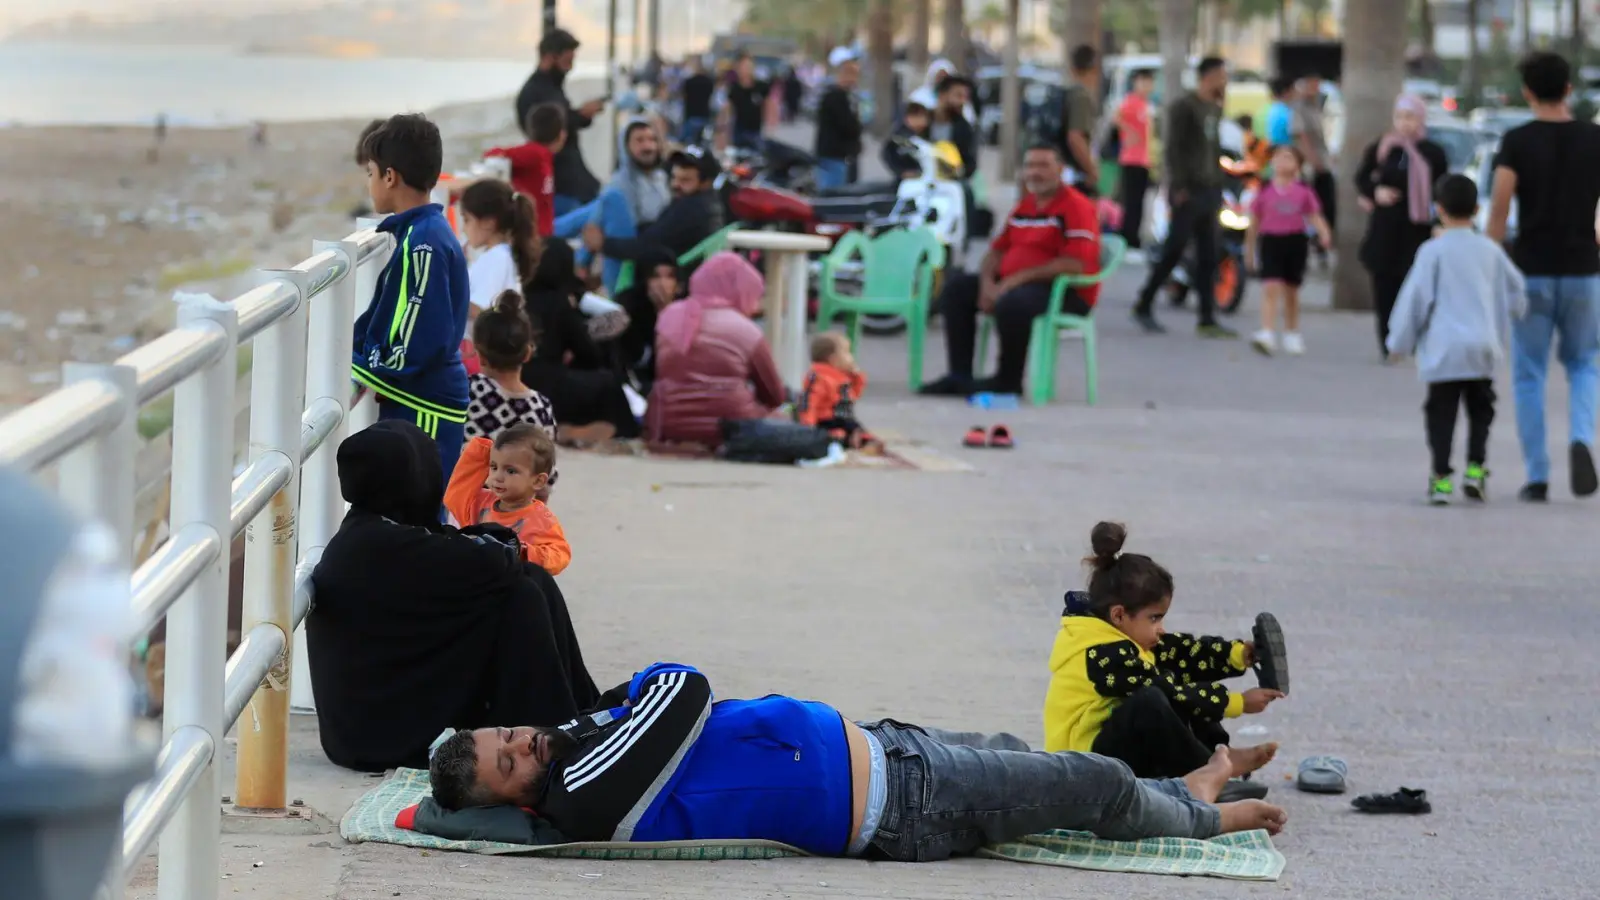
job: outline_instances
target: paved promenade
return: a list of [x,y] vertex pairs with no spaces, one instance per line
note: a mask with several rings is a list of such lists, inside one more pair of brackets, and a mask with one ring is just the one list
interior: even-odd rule
[[[1511,499],[1522,478],[1507,387],[1491,447],[1491,503],[1485,508],[1430,509],[1421,502],[1427,468],[1415,372],[1378,366],[1368,317],[1317,311],[1306,316],[1307,357],[1262,359],[1241,343],[1202,342],[1191,335],[1192,313],[1161,310],[1173,333],[1156,339],[1136,334],[1128,318],[1137,271],[1107,286],[1101,308],[1101,405],[1084,406],[1076,345],[1064,345],[1057,404],[994,414],[906,393],[903,339],[869,340],[861,356],[873,380],[859,409],[865,422],[972,465],[971,472],[809,470],[567,454],[556,504],[576,552],[563,584],[596,681],[612,684],[656,658],[698,664],[724,698],[780,691],[829,701],[859,719],[888,715],[929,724],[1014,732],[1037,743],[1047,661],[1064,590],[1082,586],[1089,528],[1102,517],[1128,523],[1131,550],[1153,554],[1177,579],[1173,628],[1239,635],[1259,610],[1275,611],[1289,634],[1295,693],[1266,714],[1230,724],[1263,727],[1284,749],[1263,774],[1291,821],[1277,843],[1289,865],[1276,885],[1119,875],[973,860],[919,866],[808,859],[750,863],[617,863],[490,858],[341,843],[337,834],[225,834],[223,896],[305,900],[387,898],[816,898],[1123,897],[1468,898],[1593,896],[1600,860],[1593,851],[1600,758],[1593,739],[1600,706],[1595,554],[1600,507],[1570,500],[1558,468],[1554,503],[1535,509]],[[1329,752],[1349,760],[1352,793],[1426,787],[1435,812],[1420,818],[1359,816],[1343,798],[1297,794],[1286,780],[1299,757]],[[320,758],[312,720],[297,717],[290,792],[334,822],[375,779],[336,770]],[[1019,445],[1011,452],[959,448],[966,427],[998,421],[1012,426]],[[153,897],[153,863],[145,864],[130,896]],[[928,376],[943,372],[942,334],[933,333]],[[1558,382],[1550,401],[1562,410],[1566,393]]]

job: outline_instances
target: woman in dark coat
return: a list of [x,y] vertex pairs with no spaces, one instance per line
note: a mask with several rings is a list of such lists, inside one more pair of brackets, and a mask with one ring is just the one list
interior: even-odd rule
[[426,768],[429,744],[446,728],[466,729],[515,722],[556,726],[595,706],[600,697],[584,663],[563,596],[553,579],[541,568],[522,561],[516,534],[494,524],[459,530],[438,523],[444,485],[435,443],[414,425],[400,421],[383,421],[346,439],[337,451],[341,491],[352,507],[313,572],[314,604],[306,620],[308,652],[323,749],[334,764],[366,772],[399,767]]
[[642,431],[630,408],[614,365],[591,338],[586,319],[575,304],[585,289],[577,277],[573,250],[564,241],[546,241],[534,277],[523,285],[526,310],[539,331],[534,356],[522,367],[523,384],[549,398],[564,435],[571,426],[604,426],[603,431],[589,430],[583,439],[636,438]]
[[1381,354],[1387,359],[1388,321],[1402,285],[1421,244],[1431,237],[1434,224],[1432,185],[1449,170],[1445,150],[1426,138],[1426,107],[1420,99],[1407,93],[1396,100],[1392,130],[1366,148],[1355,179],[1361,207],[1369,213],[1368,227],[1360,249],[1360,259],[1371,274],[1377,337]]

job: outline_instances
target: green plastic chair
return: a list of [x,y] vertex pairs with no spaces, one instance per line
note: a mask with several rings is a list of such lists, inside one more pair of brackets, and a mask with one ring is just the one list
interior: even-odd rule
[[[678,262],[679,266],[687,266],[701,262],[726,248],[730,234],[741,227],[743,223],[734,223],[723,228],[705,239],[679,257]],[[620,269],[612,293],[620,293],[633,285],[635,275],[635,264],[628,260]]]
[[[936,274],[946,263],[946,250],[929,228],[889,230],[869,240],[856,230],[845,233],[822,261],[818,287],[819,303],[816,327],[824,330],[835,317],[845,317],[853,353],[859,344],[861,314],[900,315],[907,320],[909,342],[908,361],[910,390],[916,391],[922,384],[924,350],[931,295]],[[840,294],[837,283],[841,269],[859,257],[862,274],[860,295]]]
[[[1061,275],[1054,280],[1048,310],[1033,321],[1028,354],[1028,384],[1031,401],[1036,406],[1047,405],[1055,396],[1055,376],[1060,331],[1078,333],[1084,344],[1086,402],[1091,406],[1096,404],[1098,395],[1098,371],[1095,321],[1091,316],[1080,316],[1061,313],[1061,305],[1068,288],[1101,284],[1120,266],[1127,248],[1124,238],[1113,234],[1101,234],[1101,269],[1096,275]],[[980,318],[977,348],[977,369],[985,372],[989,339],[993,324],[993,316],[985,315]]]

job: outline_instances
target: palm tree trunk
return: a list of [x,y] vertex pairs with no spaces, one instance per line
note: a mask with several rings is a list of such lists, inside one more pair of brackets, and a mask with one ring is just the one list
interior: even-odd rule
[[1407,17],[1406,5],[1392,0],[1347,0],[1344,13],[1344,108],[1346,119],[1345,135],[1339,155],[1338,216],[1336,227],[1337,266],[1333,281],[1333,304],[1338,309],[1366,310],[1372,307],[1370,279],[1358,256],[1368,217],[1358,209],[1354,178],[1364,148],[1388,129],[1395,97],[1401,89],[1405,77],[1404,58]]
[[1571,45],[1570,49],[1571,63],[1575,70],[1583,64],[1586,41],[1584,33],[1582,3],[1578,0],[1572,0],[1570,8],[1570,26]]
[[952,62],[959,70],[964,70],[967,54],[964,0],[944,0],[943,19],[943,43],[941,55]]
[[1420,5],[1419,18],[1419,27],[1422,47],[1424,57],[1431,66],[1436,53],[1436,27],[1433,12],[1433,0],[1418,0]]
[[1468,109],[1476,107],[1481,93],[1481,51],[1479,37],[1479,31],[1481,7],[1479,0],[1468,0],[1466,5],[1467,45],[1467,54],[1464,66],[1463,79],[1465,91],[1464,104]]
[[893,0],[874,0],[867,19],[868,33],[868,51],[871,64],[874,99],[872,133],[881,139],[887,136],[893,128],[896,112],[894,100],[894,69],[893,48],[894,26]]
[[1287,39],[1291,36],[1290,13],[1290,0],[1278,0],[1277,14],[1278,36],[1281,41]]
[[1006,0],[1006,45],[1004,53],[1004,71],[1001,87],[1001,101],[1000,148],[1003,182],[1010,183],[1016,176],[1020,114],[1020,86],[1018,72],[1020,57],[1020,0]]
[[1070,54],[1075,47],[1086,44],[1095,48],[1098,52],[1102,50],[1103,36],[1102,20],[1103,10],[1102,0],[1060,0],[1064,9],[1062,40],[1063,55],[1062,68],[1064,74],[1070,72]]
[[1159,44],[1163,62],[1162,102],[1167,109],[1171,108],[1173,101],[1183,93],[1183,71],[1187,66],[1195,21],[1193,14],[1193,0],[1162,0],[1159,21]]
[[929,53],[929,34],[931,26],[931,0],[913,0],[913,17],[908,52],[908,61],[915,72],[924,72],[930,62]]
[[1531,0],[1520,0],[1518,12],[1518,16],[1520,23],[1520,48],[1522,53],[1526,54],[1532,51],[1533,47],[1531,22],[1532,18]]

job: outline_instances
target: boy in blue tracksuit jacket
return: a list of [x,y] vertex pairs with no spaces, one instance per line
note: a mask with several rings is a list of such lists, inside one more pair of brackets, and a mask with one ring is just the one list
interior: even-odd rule
[[395,115],[363,139],[368,184],[375,211],[390,214],[378,228],[395,236],[397,248],[380,276],[371,304],[354,323],[353,379],[377,393],[380,419],[404,419],[417,425],[437,442],[443,476],[448,482],[463,444],[468,401],[468,380],[460,354],[460,336],[464,333],[469,304],[469,285],[465,255],[440,206],[429,201],[429,195],[438,180],[442,165],[442,141],[437,127],[422,115]]

